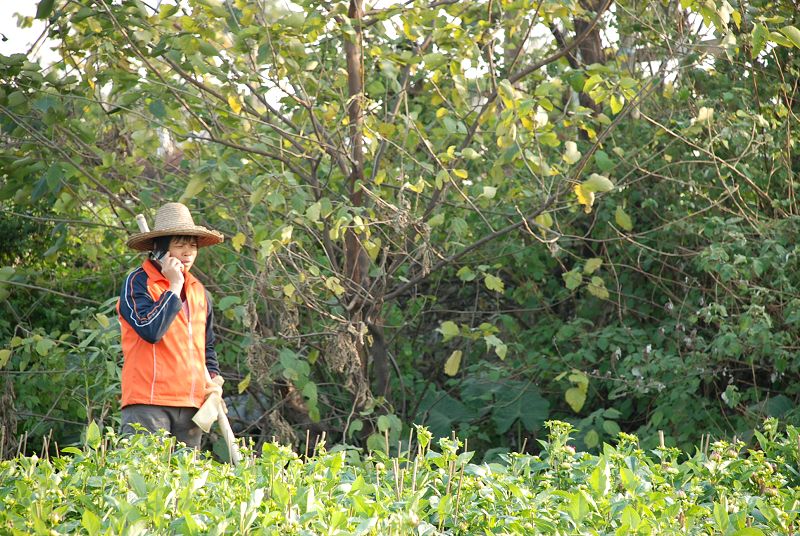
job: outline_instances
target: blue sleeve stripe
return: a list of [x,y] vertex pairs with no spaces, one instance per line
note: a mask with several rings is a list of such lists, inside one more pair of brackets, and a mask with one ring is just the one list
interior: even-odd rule
[[142,327],[147,326],[157,319],[165,309],[166,305],[174,294],[170,292],[168,296],[164,299],[145,316],[140,315],[136,309],[136,305],[134,296],[133,287],[136,282],[135,279],[138,275],[146,273],[140,268],[131,273],[126,280],[123,291],[123,296],[126,305],[130,313],[130,318],[137,327]]

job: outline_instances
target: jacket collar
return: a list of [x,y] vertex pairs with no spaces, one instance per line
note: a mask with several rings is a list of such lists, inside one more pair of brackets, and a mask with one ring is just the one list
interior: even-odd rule
[[[161,272],[154,262],[148,258],[144,260],[142,267],[150,280],[157,281],[162,281],[169,285],[169,281]],[[193,285],[198,281],[189,271],[188,273],[184,273],[185,285]]]

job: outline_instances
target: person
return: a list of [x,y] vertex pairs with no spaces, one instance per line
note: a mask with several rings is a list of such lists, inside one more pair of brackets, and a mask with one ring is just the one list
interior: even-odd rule
[[210,295],[190,271],[201,248],[221,243],[224,236],[217,231],[195,225],[188,208],[180,203],[166,203],[158,209],[153,230],[135,234],[128,239],[127,245],[137,251],[150,251],[148,258],[125,278],[117,305],[120,324],[123,359],[121,386],[121,435],[127,435],[137,432],[136,423],[151,433],[163,429],[188,446],[199,449],[203,432],[191,419],[211,392],[221,393],[222,379],[215,349],[214,320]]

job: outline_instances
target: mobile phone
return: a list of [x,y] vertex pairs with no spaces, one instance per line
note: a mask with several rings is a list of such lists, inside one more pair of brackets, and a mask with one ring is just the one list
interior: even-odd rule
[[150,254],[150,258],[155,261],[159,262],[159,264],[163,263],[163,260],[167,257],[168,253],[166,250],[162,251],[157,250],[153,250]]

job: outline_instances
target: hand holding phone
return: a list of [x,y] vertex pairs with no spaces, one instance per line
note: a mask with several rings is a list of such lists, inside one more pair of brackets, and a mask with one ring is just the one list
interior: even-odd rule
[[161,272],[170,281],[170,290],[179,295],[181,291],[185,280],[183,272],[183,265],[177,258],[170,256],[168,251],[160,261],[162,267]]

